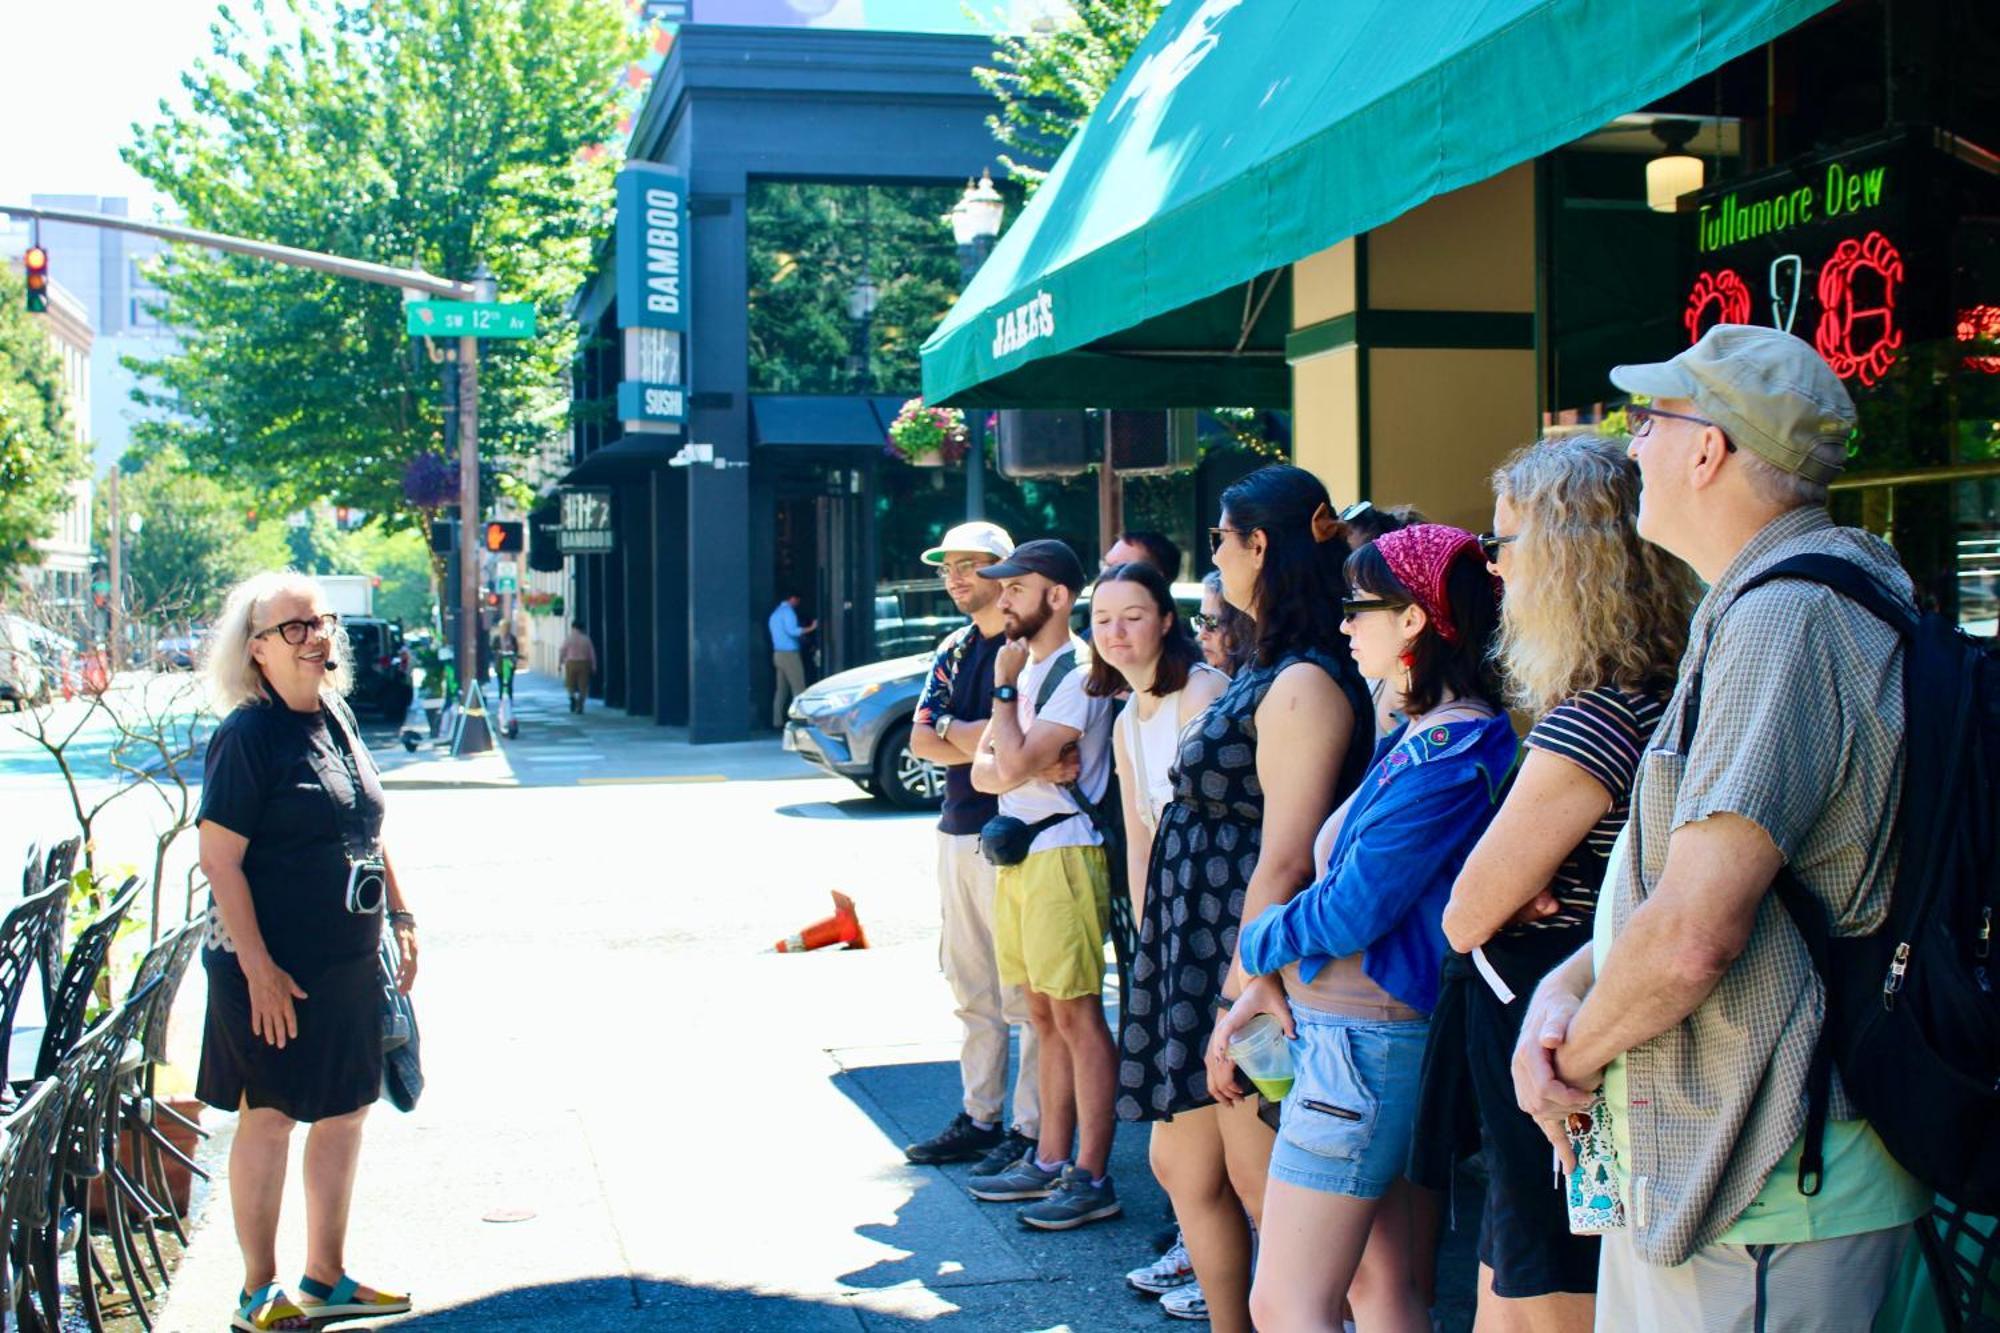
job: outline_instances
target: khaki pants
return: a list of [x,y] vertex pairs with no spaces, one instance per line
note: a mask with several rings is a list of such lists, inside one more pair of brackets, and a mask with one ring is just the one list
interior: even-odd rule
[[980,855],[978,835],[938,833],[941,898],[940,962],[964,1030],[960,1061],[964,1112],[983,1123],[1001,1122],[1009,1061],[1010,1024],[1021,1027],[1019,1066],[1013,1089],[1013,1126],[1031,1139],[1039,1136],[1038,1042],[1021,988],[1000,983],[994,944],[995,869]]
[[1613,1231],[1602,1238],[1594,1328],[1608,1333],[1869,1333],[1911,1233],[1906,1226],[1810,1242],[1762,1245],[1712,1245],[1699,1250],[1685,1263],[1671,1268],[1649,1265],[1636,1255],[1629,1230]]
[[804,692],[805,686],[803,659],[800,652],[779,650],[772,653],[776,679],[773,701],[773,728],[782,729],[792,700]]

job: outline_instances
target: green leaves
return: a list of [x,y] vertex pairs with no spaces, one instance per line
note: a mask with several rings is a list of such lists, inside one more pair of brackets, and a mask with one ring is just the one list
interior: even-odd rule
[[[542,334],[521,344],[486,344],[481,363],[481,453],[505,466],[562,429],[576,325],[562,315],[607,224],[613,162],[585,152],[614,138],[613,84],[631,43],[618,7],[592,0],[296,0],[285,23],[217,21],[214,55],[185,74],[183,103],[136,133],[125,159],[175,201],[190,225],[466,278],[481,259],[495,271],[503,298],[535,302]],[[179,416],[141,428],[145,443],[175,443],[191,461],[265,493],[272,511],[329,499],[411,523],[400,489],[404,467],[418,452],[443,448],[442,378],[452,370],[405,337],[399,291],[180,247],[158,273],[166,319],[182,336],[176,352],[143,367],[150,379],[142,396]]]
[[84,450],[73,436],[67,420],[60,361],[49,340],[45,315],[27,313],[23,280],[17,266],[9,264],[0,274],[0,584],[13,583],[15,574],[40,562],[32,543],[53,533],[56,521],[68,506],[67,483],[85,474]]

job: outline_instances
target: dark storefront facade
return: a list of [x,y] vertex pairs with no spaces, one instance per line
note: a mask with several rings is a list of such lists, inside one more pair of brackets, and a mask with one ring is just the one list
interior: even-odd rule
[[[820,674],[873,660],[881,559],[875,537],[885,471],[908,468],[883,452],[887,424],[905,397],[871,390],[864,372],[841,392],[759,393],[752,374],[751,210],[763,182],[955,187],[990,163],[994,149],[984,120],[993,105],[969,72],[991,56],[986,39],[922,34],[693,25],[681,27],[635,130],[629,160],[668,169],[658,200],[683,192],[673,253],[650,253],[642,279],[685,303],[685,336],[646,377],[663,387],[643,389],[620,300],[613,247],[575,305],[585,336],[575,371],[574,465],[562,488],[607,497],[608,550],[571,555],[571,618],[581,619],[600,649],[597,689],[606,705],[685,729],[696,743],[745,739],[766,723],[772,676],[765,618],[782,593],[797,592],[820,625],[816,646]],[[641,240],[659,250],[661,226],[642,224]],[[658,419],[630,429],[633,414]]]

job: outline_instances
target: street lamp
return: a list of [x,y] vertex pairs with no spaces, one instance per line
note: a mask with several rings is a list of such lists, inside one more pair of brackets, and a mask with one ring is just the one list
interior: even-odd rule
[[870,321],[879,301],[879,288],[865,268],[848,291],[847,311],[854,328],[854,349],[850,357],[850,369],[858,391],[865,394],[872,392],[872,380],[869,370],[869,337]]
[[[949,215],[961,270],[961,289],[968,286],[990,252],[1003,227],[1005,202],[993,185],[989,171],[983,172],[976,186],[969,178],[965,190]],[[984,411],[975,409],[968,413],[968,449],[966,465],[966,516],[969,522],[982,519],[984,506]]]

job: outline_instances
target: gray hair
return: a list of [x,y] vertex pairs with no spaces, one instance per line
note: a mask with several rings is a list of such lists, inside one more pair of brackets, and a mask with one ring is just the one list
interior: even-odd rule
[[[230,591],[204,645],[202,668],[211,705],[218,714],[226,715],[242,705],[260,706],[267,701],[263,673],[251,655],[250,643],[270,602],[280,594],[297,592],[324,606],[324,590],[314,578],[294,570],[261,572],[243,580]],[[336,664],[327,674],[326,687],[344,697],[353,688],[353,664],[345,631],[337,628],[330,647]]]
[[[1735,458],[1744,468],[1746,480],[1755,494],[1767,503],[1785,511],[1808,506],[1824,507],[1828,504],[1830,492],[1827,484],[1781,468],[1740,445]],[[1822,441],[1813,446],[1811,458],[1823,467],[1837,470],[1845,464],[1845,444],[1838,441]]]

